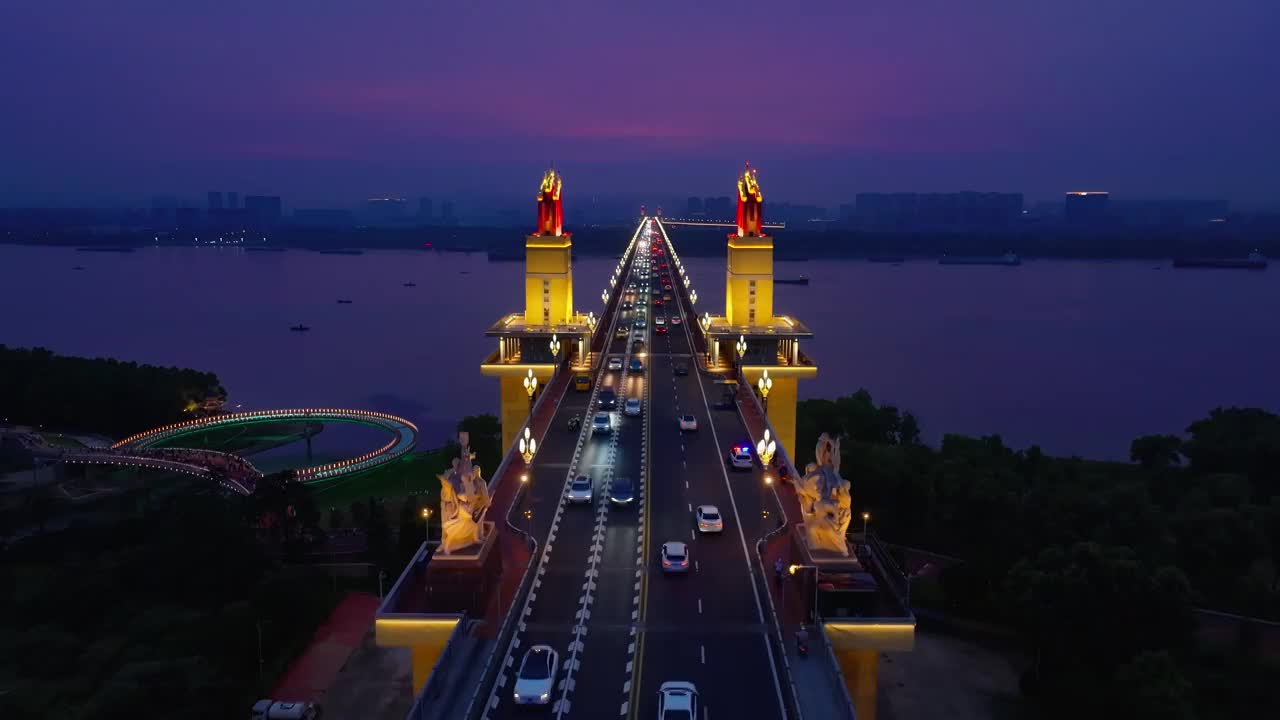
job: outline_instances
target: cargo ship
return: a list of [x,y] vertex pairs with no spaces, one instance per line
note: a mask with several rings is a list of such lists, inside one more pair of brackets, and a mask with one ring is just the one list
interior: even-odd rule
[[948,265],[986,265],[1017,266],[1021,264],[1021,259],[1017,254],[1009,252],[999,256],[951,256],[945,255],[938,260],[939,264]]
[[1245,258],[1175,258],[1172,263],[1174,268],[1234,269],[1262,270],[1268,266],[1267,258],[1257,252],[1252,252]]

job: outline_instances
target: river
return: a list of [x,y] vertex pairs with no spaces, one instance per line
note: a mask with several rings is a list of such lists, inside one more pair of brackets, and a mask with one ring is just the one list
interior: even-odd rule
[[[775,310],[803,319],[817,336],[803,348],[819,363],[819,377],[801,385],[802,397],[829,397],[859,389],[918,414],[927,440],[935,443],[943,433],[1000,434],[1015,448],[1037,443],[1049,453],[1123,459],[1134,435],[1178,432],[1217,405],[1249,405],[1280,411],[1280,323],[1280,273],[1176,270],[1150,262],[1027,261],[1020,267],[944,266],[925,260],[894,265],[852,260],[778,262],[777,277],[810,276],[810,286],[777,285]],[[497,382],[480,377],[478,365],[495,343],[482,333],[494,320],[522,303],[522,262],[489,262],[484,254],[370,250],[361,255],[328,255],[300,250],[255,253],[236,248],[146,248],[133,253],[83,253],[67,248],[0,245],[0,344],[44,347],[66,354],[109,357],[216,372],[229,391],[231,404],[246,407],[347,406],[388,411],[418,421],[429,447],[446,438],[459,416],[497,410]],[[723,310],[724,264],[722,259],[690,258],[684,263],[700,296],[699,310]],[[594,310],[615,260],[604,257],[575,258],[576,305]],[[288,330],[300,322],[312,327],[305,334]]]

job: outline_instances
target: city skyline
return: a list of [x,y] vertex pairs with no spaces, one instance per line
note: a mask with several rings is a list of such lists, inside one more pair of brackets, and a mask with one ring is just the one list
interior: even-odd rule
[[264,7],[233,2],[209,10],[142,4],[112,10],[69,0],[56,7],[8,7],[3,12],[6,95],[22,111],[0,118],[0,145],[8,161],[0,175],[0,200],[12,205],[47,197],[59,204],[141,203],[158,192],[199,198],[211,188],[234,187],[246,194],[284,196],[291,207],[344,207],[362,197],[518,194],[525,178],[554,162],[579,194],[638,194],[659,186],[683,194],[714,195],[747,159],[767,174],[772,197],[835,206],[864,191],[1021,191],[1030,202],[1056,198],[1068,190],[1103,188],[1121,197],[1220,197],[1243,209],[1273,207],[1280,177],[1272,162],[1280,140],[1265,130],[1280,121],[1280,99],[1259,89],[1280,67],[1264,32],[1280,12],[1269,3],[1235,0],[1210,7],[1179,0],[1153,12],[1136,2],[1078,3],[1056,9],[995,0],[981,13],[935,5],[887,9],[818,2],[801,15],[771,12],[773,5],[746,2],[616,9],[569,1],[552,8],[393,3],[387,13],[354,14],[337,5]]

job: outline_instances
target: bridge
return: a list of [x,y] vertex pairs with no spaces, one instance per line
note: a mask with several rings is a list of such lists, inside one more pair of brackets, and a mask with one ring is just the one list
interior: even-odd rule
[[[379,448],[355,457],[295,470],[295,479],[305,483],[316,483],[373,469],[391,462],[411,452],[417,444],[418,428],[408,420],[389,414],[363,410],[332,408],[299,408],[228,413],[193,419],[159,427],[124,438],[103,451],[89,450],[62,454],[62,459],[72,464],[104,464],[165,469],[192,475],[217,478],[236,493],[251,494],[255,481],[263,475],[245,459],[226,453],[172,447],[174,440],[218,428],[243,427],[268,423],[297,422],[343,422],[375,427],[389,432],[392,438]],[[170,447],[159,448],[162,443]]]
[[[797,382],[817,375],[817,364],[799,348],[813,333],[796,318],[773,313],[773,240],[765,232],[754,172],[740,178],[740,221],[729,235],[725,314],[697,313],[698,296],[661,217],[643,217],[602,293],[600,317],[574,309],[570,237],[559,225],[560,179],[549,172],[539,196],[539,226],[526,240],[526,311],[506,316],[488,330],[498,348],[481,362],[481,373],[497,378],[507,456],[489,480],[493,529],[473,553],[445,554],[425,544],[386,596],[375,625],[379,645],[412,648],[415,703],[409,717],[490,720],[521,715],[512,691],[521,659],[532,645],[551,645],[561,659],[545,703],[554,718],[656,717],[660,687],[667,681],[692,682],[708,717],[853,718],[875,718],[879,653],[911,650],[915,633],[905,578],[873,535],[849,533],[850,557],[833,562],[805,545],[800,499],[792,487],[775,481],[781,468],[799,478],[793,458]],[[723,533],[699,533],[693,512],[702,505],[715,505],[723,521]],[[688,572],[670,573],[661,554],[670,541],[688,547]],[[577,476],[589,476],[594,492],[588,503],[569,504],[568,489]],[[760,451],[739,471],[725,460],[732,447],[754,448],[765,437]],[[794,634],[803,626],[811,630],[812,656],[797,662]],[[625,477],[634,489],[629,503],[609,497]],[[608,420],[602,433],[591,429],[597,412]],[[639,411],[622,411],[627,400],[639,400]],[[771,570],[777,565],[793,569],[780,578]]]
[[[708,227],[718,227],[730,229],[737,228],[737,223],[732,220],[718,220],[702,218],[672,218],[660,217],[659,219],[664,227],[669,226]],[[766,229],[785,229],[787,224],[783,223],[765,223],[761,226]]]

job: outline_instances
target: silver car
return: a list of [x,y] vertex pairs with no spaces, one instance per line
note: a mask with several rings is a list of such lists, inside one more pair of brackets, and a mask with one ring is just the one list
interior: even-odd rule
[[694,684],[680,681],[668,681],[661,685],[659,691],[659,720],[696,720],[700,717],[698,713],[698,693]]
[[514,685],[513,700],[518,705],[545,705],[549,703],[554,686],[559,663],[558,653],[548,645],[535,645],[526,652],[521,662]]
[[570,503],[585,503],[590,504],[593,500],[593,481],[591,477],[587,476],[578,476],[571,482],[567,495],[567,501]]
[[663,571],[669,573],[687,573],[690,565],[688,545],[679,541],[672,541],[662,544],[661,549],[661,561]]
[[592,423],[592,434],[605,434],[612,431],[610,417],[608,413],[601,412],[594,415]]

